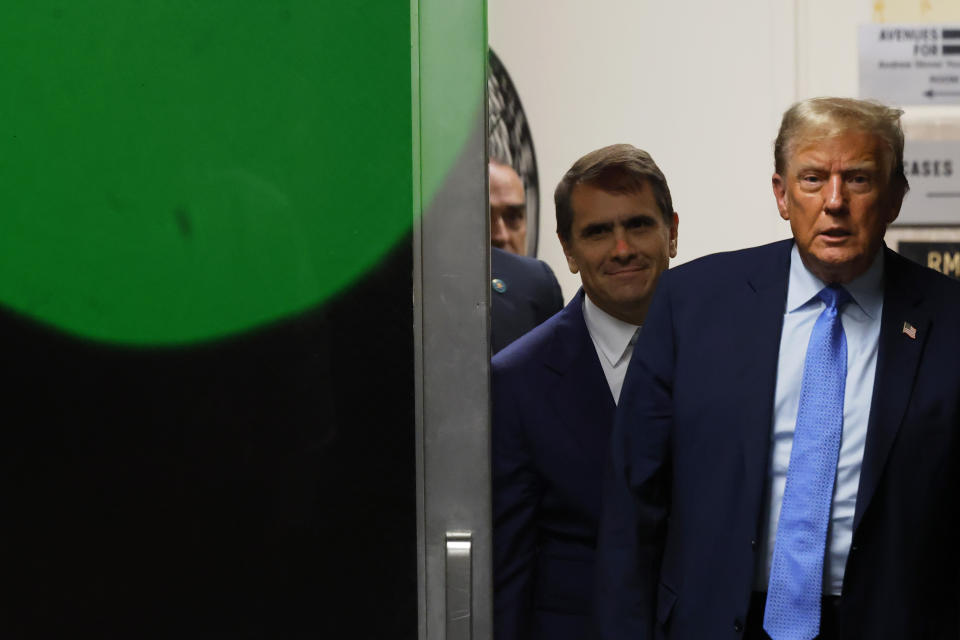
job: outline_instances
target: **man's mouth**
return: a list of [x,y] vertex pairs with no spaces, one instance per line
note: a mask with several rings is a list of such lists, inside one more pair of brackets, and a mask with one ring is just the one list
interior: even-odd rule
[[647,268],[646,266],[636,265],[631,266],[607,271],[607,275],[613,276],[634,274],[643,271]]
[[832,228],[824,231],[819,234],[832,239],[840,239],[848,237],[852,235],[851,231],[841,228]]

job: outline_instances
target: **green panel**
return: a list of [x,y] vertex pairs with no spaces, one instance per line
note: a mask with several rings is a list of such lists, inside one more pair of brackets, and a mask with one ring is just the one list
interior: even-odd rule
[[[411,6],[388,0],[231,2],[219,0],[20,0],[5,3],[0,28],[0,145],[0,198],[0,303],[67,331],[98,340],[137,344],[168,344],[210,339],[262,325],[323,302],[358,278],[409,230],[413,213],[412,135]],[[448,149],[423,155],[432,159],[457,155],[459,107],[445,123]],[[450,86],[451,105],[466,100],[463,87]]]
[[465,146],[468,137],[478,122],[484,126],[487,47],[486,18],[486,0],[413,0],[419,5],[420,93],[421,182],[424,195],[424,211],[428,210],[431,202],[448,177],[451,169],[462,153],[471,153]]

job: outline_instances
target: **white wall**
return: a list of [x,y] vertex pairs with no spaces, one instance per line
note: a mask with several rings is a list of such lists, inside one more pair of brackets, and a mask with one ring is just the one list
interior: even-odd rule
[[568,299],[579,285],[579,278],[569,273],[555,233],[552,191],[570,164],[587,151],[616,142],[628,142],[649,151],[666,174],[680,219],[679,252],[674,265],[712,252],[741,248],[788,237],[790,228],[778,216],[771,190],[772,145],[782,113],[794,100],[815,95],[857,95],[857,25],[872,20],[873,3],[867,0],[744,0],[721,3],[710,0],[488,0],[489,41],[510,72],[529,118],[540,169],[541,206],[539,256],[554,268]]

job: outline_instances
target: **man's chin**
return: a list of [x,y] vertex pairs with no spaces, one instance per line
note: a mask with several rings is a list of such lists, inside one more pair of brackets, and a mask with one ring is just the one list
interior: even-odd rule
[[649,303],[651,296],[651,292],[646,288],[638,288],[627,292],[621,292],[624,294],[615,297],[615,302],[620,308],[634,310],[641,308],[645,308]]
[[620,304],[629,305],[637,301],[642,299],[648,295],[649,288],[645,278],[641,281],[635,280],[635,281],[623,283],[611,292],[613,298]]
[[846,283],[858,276],[865,270],[869,263],[862,252],[849,247],[836,247],[814,252],[809,260],[804,261],[810,271],[826,283]]

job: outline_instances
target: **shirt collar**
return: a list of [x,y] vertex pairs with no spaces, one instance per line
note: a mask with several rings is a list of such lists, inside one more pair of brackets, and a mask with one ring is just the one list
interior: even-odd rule
[[588,295],[584,294],[583,314],[586,326],[595,344],[611,365],[616,365],[623,356],[638,330],[639,326],[617,319],[601,309],[591,301]]
[[[850,293],[853,300],[871,320],[877,318],[882,309],[883,297],[884,252],[881,247],[868,270],[852,281],[842,286]],[[809,271],[803,263],[795,242],[791,254],[787,304],[786,309],[788,313],[795,311],[813,301],[821,289],[828,285]]]

